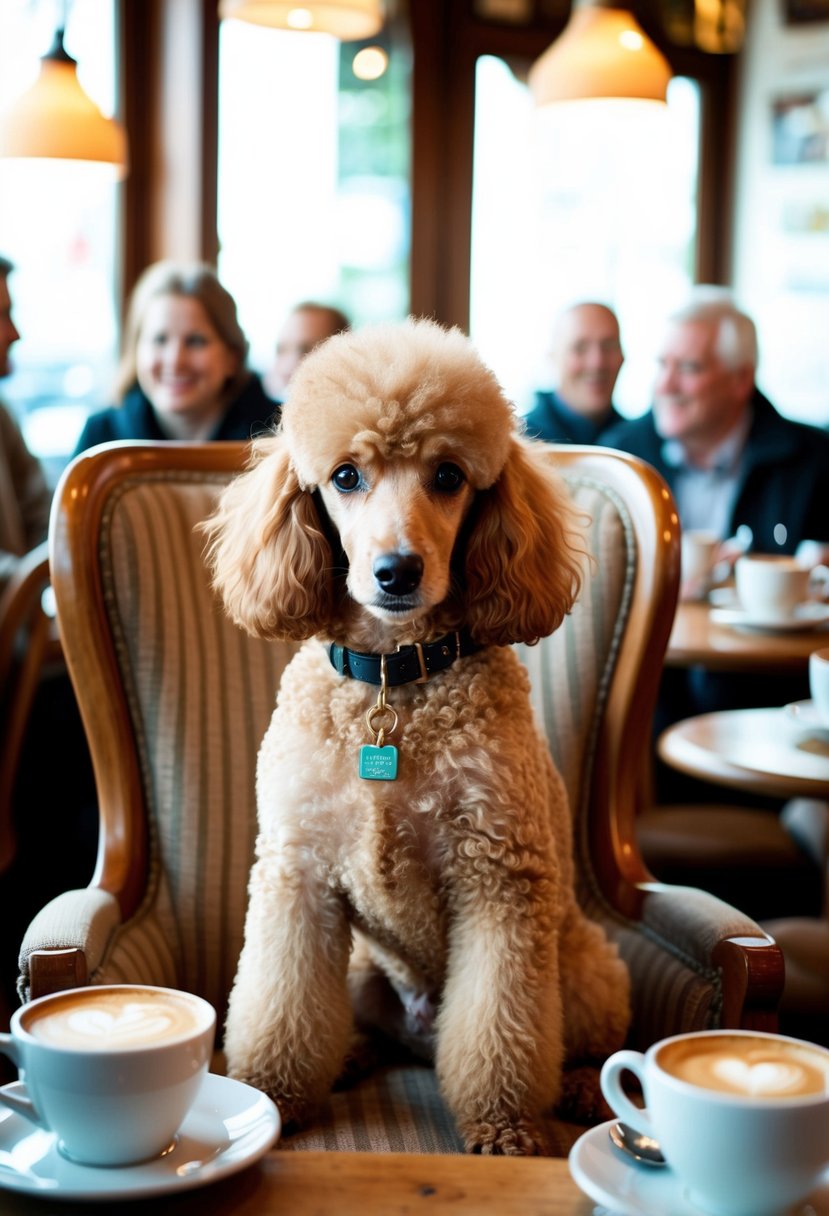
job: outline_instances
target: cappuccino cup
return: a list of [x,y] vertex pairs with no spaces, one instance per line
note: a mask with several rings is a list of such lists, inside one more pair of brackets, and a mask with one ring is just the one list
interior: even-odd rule
[[702,598],[709,589],[712,579],[712,574],[720,546],[719,538],[714,533],[700,530],[688,530],[681,533],[681,582],[683,599]]
[[735,578],[737,594],[743,609],[759,619],[780,620],[792,617],[799,605],[808,599],[813,590],[824,582],[824,576],[829,574],[823,566],[810,571],[793,556],[750,554],[739,557],[735,565]]
[[156,1157],[170,1147],[201,1086],[209,1066],[214,1041],[216,1016],[212,1005],[197,996],[177,990],[141,985],[115,985],[74,989],[41,998],[15,1011],[8,1034],[0,1034],[0,1050],[14,1061],[22,1077],[0,1088],[0,1102],[55,1135],[60,1153],[87,1166],[123,1166]]
[[810,690],[814,708],[816,714],[824,726],[829,727],[829,647],[811,652],[809,659],[809,676]]
[[[829,1050],[800,1040],[769,1033],[735,1030],[686,1033],[655,1043],[645,1054],[625,1049],[608,1058],[601,1072],[601,1091],[617,1116],[636,1130],[659,1141],[663,1154],[692,1202],[713,1216],[778,1216],[810,1193],[829,1160]],[[627,1095],[621,1082],[628,1071],[641,1083],[646,1109],[640,1109]]]

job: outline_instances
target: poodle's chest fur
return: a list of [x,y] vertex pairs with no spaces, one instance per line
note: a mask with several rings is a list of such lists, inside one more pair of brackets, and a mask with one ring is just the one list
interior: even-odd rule
[[490,648],[463,660],[425,684],[389,689],[388,702],[398,715],[398,725],[387,741],[399,749],[397,780],[367,780],[359,776],[359,749],[372,741],[364,715],[377,700],[378,688],[337,675],[319,641],[305,644],[283,675],[277,706],[260,751],[257,776],[260,833],[273,844],[301,882],[338,891],[347,902],[351,919],[370,937],[424,972],[442,955],[448,921],[459,901],[494,897],[504,885],[558,878],[560,858],[569,854],[569,818],[564,791],[533,719],[526,672],[509,648]]

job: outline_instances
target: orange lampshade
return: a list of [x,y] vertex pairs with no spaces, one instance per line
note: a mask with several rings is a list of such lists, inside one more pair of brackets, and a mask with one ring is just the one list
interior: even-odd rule
[[373,37],[382,28],[384,16],[382,0],[304,0],[233,0],[219,0],[219,14],[221,18],[232,18],[258,25],[293,30],[325,32],[347,41]]
[[536,105],[593,98],[624,98],[665,102],[671,70],[667,61],[628,10],[608,0],[576,0],[569,21],[562,34],[533,65],[529,74],[529,85]]
[[42,58],[38,79],[0,117],[0,157],[61,159],[92,162],[110,166],[119,178],[127,172],[127,143],[124,129],[113,119],[107,118],[84,91],[77,78],[77,63],[63,48],[63,30],[58,30],[53,48]]

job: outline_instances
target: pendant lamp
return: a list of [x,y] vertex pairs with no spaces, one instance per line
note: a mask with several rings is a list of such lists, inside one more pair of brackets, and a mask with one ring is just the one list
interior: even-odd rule
[[668,84],[672,74],[668,62],[648,37],[630,12],[614,0],[575,0],[569,21],[562,34],[535,62],[529,72],[529,87],[536,105],[593,98],[621,98],[665,102]]
[[300,0],[219,0],[219,18],[232,18],[258,25],[281,29],[326,32],[346,41],[373,37],[382,28],[384,15],[382,0],[308,0],[304,3]]
[[81,87],[76,74],[77,63],[66,51],[63,44],[63,30],[58,28],[52,48],[42,57],[39,78],[0,117],[0,157],[41,158],[91,162],[112,167],[117,177],[123,177],[127,170],[127,141],[123,129],[116,121],[105,116]]

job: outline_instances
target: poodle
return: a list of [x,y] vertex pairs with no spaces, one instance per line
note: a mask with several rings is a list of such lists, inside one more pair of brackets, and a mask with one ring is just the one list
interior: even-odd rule
[[434,1062],[439,1084],[468,1151],[515,1155],[545,1152],[543,1114],[562,1097],[564,1059],[599,1059],[623,1044],[629,1017],[629,977],[614,945],[581,911],[574,896],[570,814],[563,785],[532,713],[527,673],[509,644],[536,641],[558,627],[580,590],[584,562],[583,523],[540,446],[522,439],[513,408],[462,332],[413,318],[403,324],[371,326],[329,339],[307,357],[297,372],[277,433],[254,441],[250,466],[225,489],[206,528],[212,578],[233,621],[256,636],[303,641],[284,674],[257,765],[258,834],[243,946],[227,1014],[225,1045],[230,1074],[274,1095],[287,1125],[305,1123],[359,1051],[360,1036],[373,1027]]

